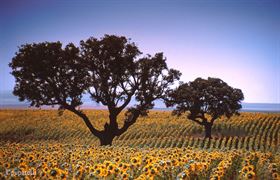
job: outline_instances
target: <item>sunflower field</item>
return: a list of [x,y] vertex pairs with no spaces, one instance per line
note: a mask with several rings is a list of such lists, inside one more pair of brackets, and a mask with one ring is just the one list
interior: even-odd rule
[[[114,139],[112,146],[100,147],[98,139],[94,137],[80,119],[69,112],[60,115],[54,110],[0,110],[0,179],[179,179],[214,179],[257,179],[280,180],[280,114],[274,113],[243,113],[239,116],[235,116],[230,119],[222,118],[215,122],[212,132],[213,140],[204,139],[204,128],[188,120],[184,116],[180,117],[172,116],[170,111],[151,111],[148,116],[142,117],[122,135]],[[90,118],[94,126],[101,129],[108,118],[108,112],[104,110],[86,110],[85,112]],[[119,118],[121,124],[124,115]]]

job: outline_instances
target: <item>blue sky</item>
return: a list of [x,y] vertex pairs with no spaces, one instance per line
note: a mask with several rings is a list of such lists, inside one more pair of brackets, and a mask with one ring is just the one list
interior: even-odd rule
[[199,0],[193,1],[181,0],[167,1],[163,0],[151,1],[146,0],[138,1],[85,1],[61,0],[39,1],[30,1],[2,0],[0,7],[0,92],[12,92],[14,81],[13,77],[9,74],[10,70],[7,64],[10,62],[19,45],[26,43],[49,41],[60,41],[64,43],[73,42],[77,45],[80,40],[84,40],[91,36],[100,37],[106,34],[124,35],[132,39],[139,47],[142,52],[152,54],[156,52],[164,52],[169,66],[178,69],[183,73],[182,80],[186,82],[191,81],[198,77],[219,77],[234,87],[242,89],[245,96],[245,102],[280,103],[280,1],[272,1],[268,0],[262,1],[228,1],[205,1]]

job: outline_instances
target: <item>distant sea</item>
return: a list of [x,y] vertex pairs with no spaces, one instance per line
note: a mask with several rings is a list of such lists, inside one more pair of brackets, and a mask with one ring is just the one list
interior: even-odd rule
[[[9,108],[16,109],[22,109],[29,108],[29,104],[26,102],[19,102],[17,97],[15,96],[10,92],[7,91],[3,92],[4,91],[0,92],[0,109],[11,109]],[[280,114],[280,103],[242,103],[242,107],[241,111],[248,112],[279,112]],[[81,108],[94,109],[106,109],[105,107],[99,104],[92,102],[89,97],[84,97],[83,100],[84,104]],[[170,108],[166,108],[163,102],[161,101],[155,101],[155,105],[154,109],[157,110],[173,110]],[[136,102],[133,102],[129,104],[129,106],[133,106]],[[49,107],[42,107],[45,108],[51,108]]]

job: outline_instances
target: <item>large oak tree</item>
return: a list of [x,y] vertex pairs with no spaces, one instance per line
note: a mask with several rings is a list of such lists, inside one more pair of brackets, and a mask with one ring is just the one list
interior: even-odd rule
[[168,107],[174,106],[176,107],[172,114],[177,115],[181,115],[186,112],[188,112],[187,118],[192,121],[204,126],[205,130],[205,138],[211,139],[211,132],[214,121],[220,117],[225,115],[228,119],[235,114],[239,114],[238,111],[241,107],[241,102],[244,98],[242,91],[239,89],[233,88],[225,82],[218,78],[212,78],[210,77],[207,79],[198,78],[191,82],[182,84],[175,90],[170,90],[168,97],[165,102]]
[[[18,96],[20,101],[29,101],[31,106],[40,107],[44,105],[59,106],[59,110],[68,110],[79,116],[84,122],[93,135],[99,138],[101,145],[111,145],[114,137],[119,136],[135,123],[139,116],[147,114],[148,110],[153,108],[155,100],[165,98],[172,84],[180,78],[181,73],[176,70],[168,68],[163,53],[158,53],[153,56],[147,55],[143,57],[137,46],[125,37],[112,35],[106,35],[99,39],[92,37],[85,41],[81,41],[79,48],[71,43],[63,47],[61,42],[47,42],[27,44],[21,46],[9,65],[12,69],[12,74],[15,78],[16,82],[13,93]],[[107,107],[109,112],[108,123],[105,123],[103,129],[99,130],[94,127],[88,117],[79,107],[83,104],[82,99],[84,94],[89,94],[93,102],[100,103]],[[124,110],[126,111],[123,126],[119,125],[117,120],[119,114]],[[134,106],[128,107],[133,98],[136,103]],[[93,121],[98,121],[98,119],[93,119]]]

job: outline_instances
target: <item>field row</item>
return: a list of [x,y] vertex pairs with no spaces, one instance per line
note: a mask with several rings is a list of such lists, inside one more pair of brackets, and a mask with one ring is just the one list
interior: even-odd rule
[[187,148],[139,148],[117,147],[106,147],[98,148],[91,146],[52,144],[47,145],[39,144],[32,145],[26,144],[6,144],[0,148],[0,177],[4,178],[15,177],[23,177],[33,179],[93,179],[101,178],[116,179],[210,179],[261,179],[279,179],[280,162],[280,158],[279,154],[243,151],[239,150],[225,151],[207,151],[199,149]]
[[[212,135],[213,139],[210,141],[203,138],[204,131],[203,127],[199,126],[195,123],[187,119],[183,116],[181,117],[171,116],[171,112],[161,111],[151,111],[147,117],[142,117],[131,127],[122,135],[114,139],[113,144],[117,146],[144,147],[166,148],[171,147],[190,147],[213,149],[241,149],[267,151],[279,151],[280,141],[280,114],[258,113],[243,113],[239,116],[235,116],[230,119],[223,118],[216,121],[213,127]],[[62,116],[58,116],[57,111],[51,110],[0,110],[0,142],[4,143],[9,142],[27,143],[44,141],[53,142],[98,145],[100,141],[92,135],[84,124],[81,119],[69,112],[65,112]],[[108,112],[101,110],[88,110],[87,113],[95,127],[99,129],[103,128],[104,123],[108,121]],[[122,125],[123,113],[118,120]]]

